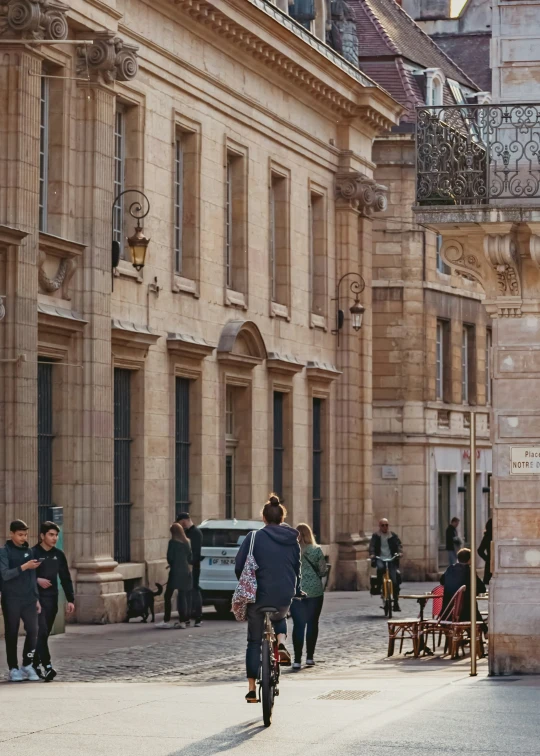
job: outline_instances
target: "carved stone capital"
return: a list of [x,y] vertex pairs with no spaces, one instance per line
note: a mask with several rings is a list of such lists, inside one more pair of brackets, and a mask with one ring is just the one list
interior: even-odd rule
[[514,237],[509,233],[487,233],[484,238],[484,252],[486,259],[497,275],[497,283],[499,296],[521,297],[521,284],[520,267],[516,251],[516,243]]
[[528,223],[527,226],[531,233],[529,240],[529,250],[530,256],[535,265],[540,269],[540,223]]
[[68,24],[66,16],[69,6],[58,0],[0,0],[0,38],[58,40],[65,40],[68,35]]
[[92,46],[78,46],[77,51],[77,68],[79,75],[89,75],[92,80],[111,85],[114,81],[129,81],[135,78],[138,72],[138,61],[137,54],[138,46],[126,43],[113,32],[105,31],[94,34]]
[[387,187],[378,183],[359,172],[348,172],[350,173],[338,174],[336,178],[336,199],[338,203],[344,203],[352,207],[365,215],[371,215],[372,213],[386,210],[388,205],[387,196]]

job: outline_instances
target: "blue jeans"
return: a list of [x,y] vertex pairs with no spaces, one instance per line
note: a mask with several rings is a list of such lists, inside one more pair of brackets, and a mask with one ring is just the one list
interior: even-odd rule
[[319,629],[319,619],[322,609],[324,599],[324,595],[316,597],[311,597],[305,598],[300,601],[296,600],[292,602],[291,609],[291,614],[294,622],[293,631],[294,660],[297,664],[301,662],[304,643],[305,638],[307,654],[306,658],[310,660],[314,659],[314,655]]
[[[264,629],[264,613],[258,612],[258,607],[264,605],[260,604],[247,604],[247,611],[248,630],[247,637],[246,666],[247,678],[258,679],[259,673],[262,641]],[[272,623],[276,634],[287,634],[287,625],[286,616],[290,606],[286,607],[278,607],[278,611],[274,616]]]
[[448,558],[449,566],[454,566],[457,562],[457,558],[456,551],[454,550],[449,550],[447,551],[448,555]]

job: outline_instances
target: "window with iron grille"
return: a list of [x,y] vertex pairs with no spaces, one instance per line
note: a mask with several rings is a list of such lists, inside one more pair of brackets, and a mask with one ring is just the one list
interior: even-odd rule
[[176,512],[189,511],[190,507],[189,488],[190,446],[190,424],[189,420],[190,408],[190,380],[182,377],[176,377],[176,431],[175,435],[176,443],[175,468],[176,494]]
[[273,490],[281,499],[283,496],[283,474],[284,448],[284,427],[283,423],[284,417],[284,393],[275,391],[273,394]]
[[49,508],[53,505],[52,496],[53,452],[53,363],[40,359],[38,363],[38,469],[38,518],[39,524],[49,519]]
[[[125,111],[122,106],[118,106],[115,114],[114,137],[114,199],[123,192],[125,187]],[[124,258],[124,245],[123,241],[124,233],[124,199],[122,196],[115,204],[113,210],[113,240],[119,242],[121,253],[121,257]]]
[[114,374],[114,518],[114,559],[120,563],[130,562],[130,519],[131,495],[131,371],[115,367]]
[[184,141],[181,134],[176,138],[175,147],[175,164],[174,197],[174,220],[175,224],[174,233],[175,272],[182,275],[183,261],[183,238],[184,204]]
[[313,461],[312,466],[313,470],[312,489],[312,515],[313,531],[317,540],[320,541],[321,535],[322,490],[323,478],[323,459],[322,436],[322,429],[324,406],[324,400],[319,398],[313,398],[312,423],[312,429],[313,433],[312,444]]
[[39,170],[39,231],[47,232],[47,226],[48,184],[49,142],[49,79],[42,77],[41,82],[40,105],[40,125]]

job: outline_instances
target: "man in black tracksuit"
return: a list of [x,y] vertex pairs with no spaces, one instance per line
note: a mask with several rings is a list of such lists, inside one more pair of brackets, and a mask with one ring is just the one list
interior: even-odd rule
[[196,527],[190,517],[189,513],[184,512],[178,514],[176,520],[184,529],[186,535],[190,540],[192,555],[192,589],[190,592],[188,602],[188,611],[189,617],[195,619],[195,627],[200,627],[202,623],[202,598],[199,585],[202,543],[202,534],[199,528]]
[[[34,555],[42,562],[37,571],[37,580],[41,610],[37,646],[34,663],[37,673],[44,678],[45,682],[51,682],[57,674],[52,665],[48,641],[58,610],[58,577],[67,599],[67,612],[71,614],[74,610],[74,591],[65,553],[56,547],[59,533],[58,525],[50,521],[46,521],[40,527],[41,542],[33,548]],[[39,669],[39,664],[43,664],[44,672]]]
[[[36,580],[36,570],[40,564],[27,542],[28,526],[21,519],[11,522],[10,528],[11,538],[0,551],[0,583],[2,612],[4,617],[6,652],[10,681],[40,680],[32,665],[37,640],[38,628],[39,596]],[[21,619],[26,632],[23,654],[23,666],[19,670],[17,647],[18,635]]]

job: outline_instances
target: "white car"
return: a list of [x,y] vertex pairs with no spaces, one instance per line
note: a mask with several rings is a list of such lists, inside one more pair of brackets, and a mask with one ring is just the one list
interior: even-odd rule
[[265,526],[261,520],[240,520],[232,519],[214,520],[210,519],[202,522],[199,526],[203,536],[201,556],[200,588],[204,605],[213,605],[219,614],[226,615],[231,611],[231,600],[238,581],[235,572],[235,559],[241,544],[249,533]]

